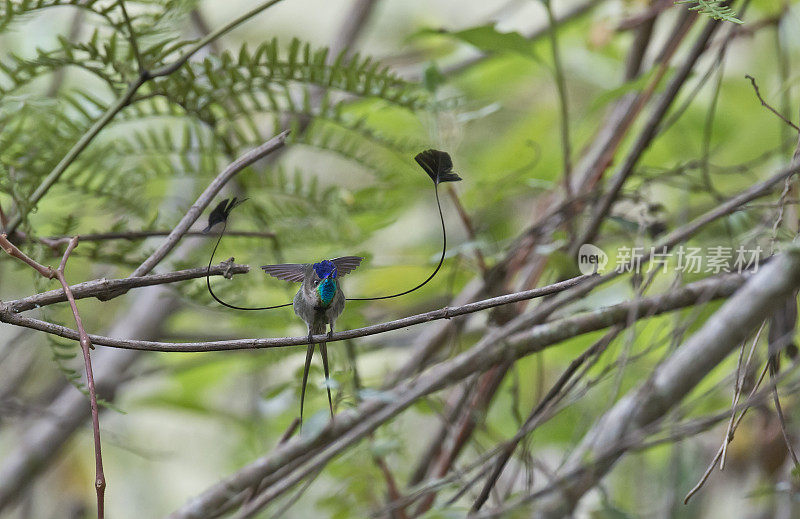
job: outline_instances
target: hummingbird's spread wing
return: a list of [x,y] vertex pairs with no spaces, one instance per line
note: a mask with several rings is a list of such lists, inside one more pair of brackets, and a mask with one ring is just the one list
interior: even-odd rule
[[337,273],[337,277],[341,277],[349,273],[357,268],[360,264],[364,258],[355,256],[344,256],[346,257],[341,257],[331,260],[336,267]]
[[304,279],[306,264],[278,264],[276,265],[267,265],[261,267],[266,273],[276,278],[292,282],[302,282]]

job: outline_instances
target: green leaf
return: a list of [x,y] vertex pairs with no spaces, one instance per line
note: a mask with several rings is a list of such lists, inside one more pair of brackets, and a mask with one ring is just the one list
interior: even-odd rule
[[539,59],[534,50],[533,43],[517,32],[513,31],[504,33],[499,31],[491,24],[485,25],[454,32],[449,32],[442,30],[424,29],[417,34],[445,34],[454,37],[479,49],[488,52],[509,52],[518,54],[539,61]]

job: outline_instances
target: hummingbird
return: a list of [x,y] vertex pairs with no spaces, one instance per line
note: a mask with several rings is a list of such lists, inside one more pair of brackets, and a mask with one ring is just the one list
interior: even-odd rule
[[[300,408],[300,423],[302,423],[305,392],[310,367],[315,347],[311,340],[311,336],[325,333],[327,324],[330,326],[329,337],[333,334],[336,320],[343,312],[346,300],[339,279],[357,268],[364,258],[355,256],[345,256],[329,260],[324,260],[317,263],[265,265],[261,267],[266,273],[276,278],[292,282],[300,282],[301,286],[293,299],[292,305],[295,313],[307,324],[309,342],[306,355],[302,380]],[[329,381],[329,368],[326,342],[320,342],[320,350],[326,383]],[[330,412],[333,419],[332,401],[330,386],[326,384]]]

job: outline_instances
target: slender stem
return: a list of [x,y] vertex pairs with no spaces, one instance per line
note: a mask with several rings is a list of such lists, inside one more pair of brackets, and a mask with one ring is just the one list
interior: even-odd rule
[[67,282],[64,273],[67,261],[78,242],[78,238],[74,237],[70,240],[57,269],[43,266],[23,253],[15,246],[8,241],[6,235],[2,234],[0,238],[0,244],[5,252],[25,263],[35,270],[41,275],[49,279],[57,278],[70,305],[76,323],[78,339],[82,350],[87,378],[87,385],[89,393],[94,439],[96,466],[95,486],[97,499],[97,511],[98,519],[104,519],[104,494],[106,483],[103,470],[99,424],[99,413],[90,355],[90,351],[93,347],[89,336],[85,331],[71,288]]
[[762,97],[758,86],[754,77],[746,73],[745,78],[750,81],[757,97],[762,106],[766,108],[778,117],[784,122],[796,131],[800,132],[800,127],[799,127],[779,112],[768,103]]
[[83,354],[89,394],[94,441],[96,466],[95,485],[97,501],[97,511],[98,519],[104,519],[104,493],[106,486],[106,482],[103,469],[99,423],[99,412],[91,360],[90,351],[93,347],[90,339],[84,328],[76,303],[65,277],[64,270],[68,259],[72,251],[78,245],[78,238],[74,237],[70,242],[62,258],[60,266],[56,271],[56,276],[61,284],[68,300],[75,320],[79,335],[79,341]]
[[19,259],[31,267],[44,277],[51,279],[57,276],[52,268],[44,266],[40,264],[25,254],[9,241],[6,234],[0,234],[0,247],[10,256]]
[[[130,241],[155,237],[162,237],[169,236],[171,230],[146,230],[142,231],[130,231],[99,233],[90,233],[77,235],[81,242],[93,242],[119,240],[128,240]],[[275,238],[276,233],[268,231],[227,231],[225,236],[234,237]],[[63,236],[52,236],[40,239],[46,246],[59,246],[68,243],[71,237]],[[187,231],[184,236],[212,238],[215,234],[199,231]]]
[[[108,300],[123,292],[133,288],[160,285],[201,278],[207,275],[208,269],[203,267],[122,279],[98,279],[79,283],[69,287],[75,299],[80,299],[92,297],[102,298]],[[58,289],[40,293],[19,299],[2,302],[2,310],[12,313],[17,313],[49,305],[67,301],[66,295],[63,289]],[[249,266],[226,261],[211,267],[210,275],[228,277],[249,272]]]
[[557,36],[557,22],[553,13],[550,0],[542,0],[547,14],[549,27],[548,30],[554,64],[554,73],[559,102],[560,118],[561,140],[563,167],[564,167],[563,178],[565,193],[565,198],[569,199],[572,195],[571,170],[572,172],[571,155],[572,156],[570,138],[568,108],[568,97],[564,73],[559,51]]
[[129,16],[123,0],[118,0],[118,4],[122,10],[124,21],[129,33],[129,41],[137,63],[139,75],[146,76],[146,70],[138,45],[137,39]]

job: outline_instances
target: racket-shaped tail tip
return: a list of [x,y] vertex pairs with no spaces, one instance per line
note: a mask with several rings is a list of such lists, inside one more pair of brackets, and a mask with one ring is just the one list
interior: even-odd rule
[[453,167],[452,159],[448,153],[440,150],[428,149],[416,155],[415,160],[436,184],[463,180],[460,176],[452,171]]

